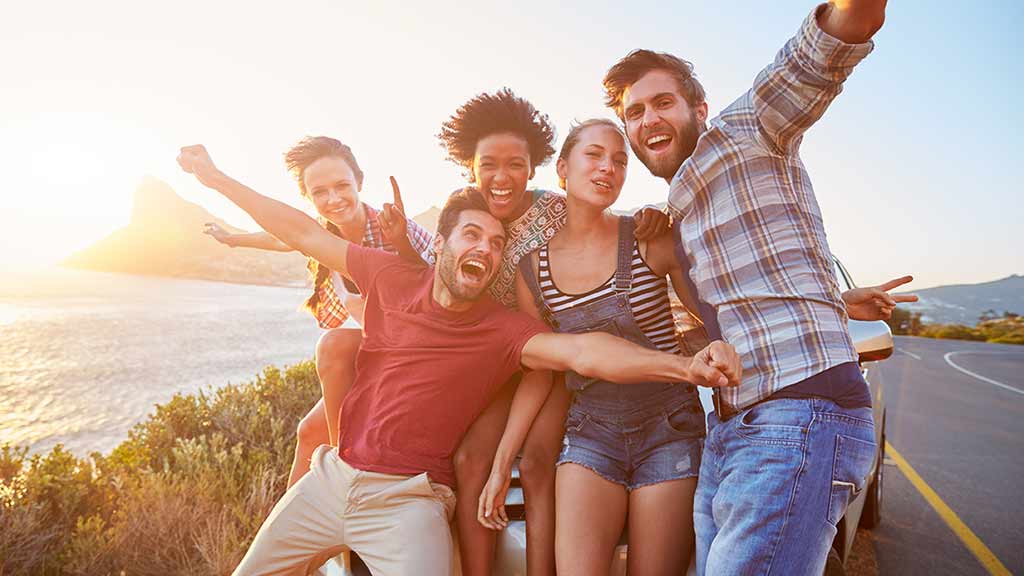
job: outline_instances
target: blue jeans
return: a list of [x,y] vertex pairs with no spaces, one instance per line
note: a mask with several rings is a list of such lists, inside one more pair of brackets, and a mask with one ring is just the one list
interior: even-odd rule
[[877,453],[871,408],[844,409],[828,399],[775,399],[753,406],[722,423],[713,412],[709,417],[708,430],[694,505],[697,569],[698,575],[821,575],[839,523],[849,502],[863,489]]

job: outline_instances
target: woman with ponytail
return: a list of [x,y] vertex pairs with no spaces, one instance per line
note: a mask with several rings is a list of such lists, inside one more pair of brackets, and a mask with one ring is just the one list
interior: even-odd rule
[[[363,181],[363,174],[350,148],[332,137],[305,137],[285,153],[285,164],[296,180],[302,194],[312,202],[324,227],[336,235],[352,242],[398,254],[408,259],[432,263],[431,234],[406,217],[396,182],[391,179],[395,202],[377,210],[361,202],[359,196]],[[327,330],[319,339],[316,349],[317,372],[322,385],[323,397],[298,424],[297,446],[288,485],[292,485],[307,472],[312,452],[321,444],[337,445],[338,425],[342,400],[354,376],[355,354],[361,342],[362,301],[355,286],[317,261],[310,259],[308,266],[314,280],[313,292],[304,305],[316,318],[320,327]],[[291,247],[266,232],[247,234],[232,234],[210,222],[203,231],[230,247],[246,247],[278,251],[292,251]]]

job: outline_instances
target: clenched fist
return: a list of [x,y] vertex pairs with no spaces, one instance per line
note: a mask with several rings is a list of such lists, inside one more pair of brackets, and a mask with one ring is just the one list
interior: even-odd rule
[[740,356],[732,345],[720,340],[716,340],[696,354],[690,361],[689,370],[691,383],[702,386],[711,387],[738,386],[742,378],[742,364]]
[[221,172],[217,168],[203,145],[192,145],[182,147],[177,158],[178,163],[184,171],[193,174],[204,185],[211,188],[215,188],[216,180],[222,176]]

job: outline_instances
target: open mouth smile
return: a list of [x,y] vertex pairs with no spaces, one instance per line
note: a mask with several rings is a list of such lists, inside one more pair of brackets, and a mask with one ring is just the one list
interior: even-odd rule
[[473,283],[478,284],[484,282],[487,278],[490,271],[490,268],[486,262],[477,258],[471,257],[464,260],[459,267],[461,274]]
[[672,138],[671,134],[658,134],[647,137],[644,142],[647,148],[656,152],[659,152],[666,149],[671,145]]

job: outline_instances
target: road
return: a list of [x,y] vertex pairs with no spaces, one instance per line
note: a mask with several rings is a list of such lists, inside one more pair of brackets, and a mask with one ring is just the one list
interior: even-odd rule
[[[887,405],[887,434],[889,443],[921,479],[915,486],[890,453],[886,467],[882,525],[873,532],[860,531],[858,539],[867,538],[870,546],[860,542],[849,572],[857,574],[978,574],[1000,574],[1000,563],[1010,574],[1024,574],[1024,421],[1024,346],[1017,346],[906,337],[896,337],[896,353],[877,368],[882,371]],[[942,501],[964,525],[951,529],[924,495],[929,486],[934,492],[930,502]],[[971,542],[970,532],[976,536],[974,551],[990,550],[996,560],[984,565],[964,542]]]

